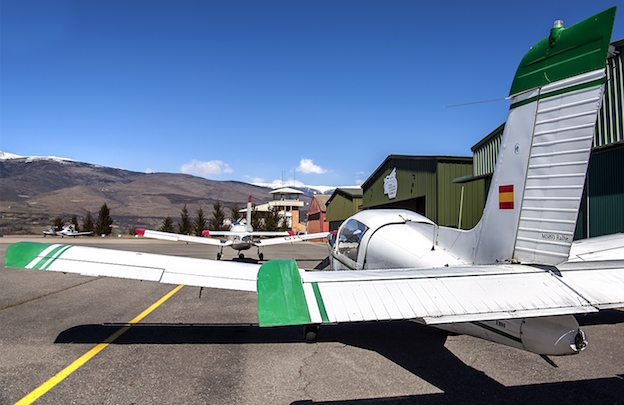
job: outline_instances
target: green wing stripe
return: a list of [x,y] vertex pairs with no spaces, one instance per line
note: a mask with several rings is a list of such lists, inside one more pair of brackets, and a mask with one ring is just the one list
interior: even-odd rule
[[529,50],[520,63],[509,94],[514,95],[530,89],[605,67],[615,16],[616,6],[566,28],[553,28],[549,37],[544,38]]
[[61,249],[55,251],[50,254],[51,258],[42,266],[42,269],[46,270],[66,251],[73,246],[69,245],[65,245],[67,246],[62,246]]
[[5,258],[5,267],[20,268],[24,268],[35,259],[36,259],[39,254],[52,245],[50,244],[39,243],[33,242],[19,242],[8,246]]
[[65,246],[63,245],[59,245],[40,259],[32,268],[35,269],[42,269],[43,267],[54,259],[56,254],[62,250]]
[[257,281],[258,303],[258,318],[260,326],[280,326],[309,324],[311,321],[298,268],[294,260],[270,260],[259,268]]
[[328,323],[330,321],[329,320],[324,303],[318,286],[318,283],[314,282],[313,281],[312,286],[321,316],[323,324],[324,323]]

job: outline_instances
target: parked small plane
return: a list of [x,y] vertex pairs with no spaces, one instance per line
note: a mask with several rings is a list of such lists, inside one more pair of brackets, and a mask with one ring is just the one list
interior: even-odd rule
[[615,14],[615,7],[566,28],[558,20],[548,36],[530,49],[520,64],[510,90],[511,104],[491,185],[481,221],[470,231],[443,227],[420,215],[406,210],[367,210],[354,215],[339,228],[331,249],[333,271],[307,271],[298,269],[294,260],[271,260],[262,265],[135,253],[76,246],[22,242],[9,246],[4,266],[159,281],[169,283],[257,292],[259,326],[306,325],[306,339],[314,339],[318,325],[349,322],[408,319],[459,333],[471,335],[542,355],[578,354],[588,343],[573,314],[595,313],[601,309],[624,307],[624,235],[572,242],[605,80],[605,66]]
[[[217,260],[221,259],[224,247],[229,246],[239,252],[237,256],[243,260],[244,254],[240,251],[249,249],[253,246],[257,247],[257,251],[259,260],[264,261],[264,254],[260,252],[260,248],[265,246],[288,243],[298,242],[306,240],[324,238],[328,236],[329,232],[300,235],[296,235],[290,231],[254,231],[251,225],[252,206],[250,194],[248,199],[247,208],[246,223],[235,222],[231,224],[229,231],[214,231],[204,230],[201,237],[140,229],[136,229],[137,234],[150,238],[164,240],[192,242],[220,246],[220,251],[217,255]],[[226,236],[227,240],[213,239],[207,236]],[[259,237],[264,237],[271,236],[274,238],[266,239],[254,239],[254,236]]]
[[43,231],[43,237],[50,236],[62,236],[60,237],[68,236],[75,237],[83,235],[89,235],[94,232],[77,232],[74,224],[69,224],[64,226],[60,231],[56,231],[52,225],[46,230]]

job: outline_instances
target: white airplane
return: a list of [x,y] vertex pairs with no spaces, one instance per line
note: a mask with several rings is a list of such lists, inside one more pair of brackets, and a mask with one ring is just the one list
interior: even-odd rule
[[614,7],[565,29],[557,22],[549,35],[530,49],[521,62],[511,88],[511,105],[491,186],[482,219],[474,229],[467,231],[442,227],[414,212],[402,210],[368,210],[354,215],[339,228],[331,252],[333,271],[309,271],[298,269],[294,260],[270,260],[261,266],[247,263],[227,262],[118,251],[77,246],[20,242],[8,247],[5,266],[129,278],[180,284],[257,292],[259,326],[305,325],[306,339],[314,339],[318,325],[351,322],[408,319],[458,333],[467,334],[542,355],[578,354],[588,343],[574,316],[624,306],[624,234],[572,242],[590,153],[594,129],[603,94],[606,60],[615,13]]
[[[201,237],[140,229],[136,229],[137,234],[150,238],[163,240],[192,242],[220,246],[220,251],[217,255],[217,260],[221,259],[224,247],[229,246],[238,251],[238,257],[243,260],[244,254],[240,251],[249,249],[253,246],[257,247],[258,256],[260,261],[264,261],[264,254],[260,252],[260,248],[265,246],[288,243],[298,242],[306,240],[324,238],[328,236],[329,232],[300,235],[296,235],[290,231],[254,231],[251,225],[252,206],[250,194],[248,199],[247,208],[246,223],[235,222],[231,224],[229,231],[214,231],[204,230],[202,233],[204,237]],[[227,240],[213,239],[206,236],[226,236]],[[254,239],[254,236],[259,237],[273,236],[275,238],[265,239]]]
[[83,235],[89,235],[94,232],[77,232],[74,224],[70,224],[63,226],[62,230],[56,231],[51,225],[48,230],[43,231],[43,237],[50,236],[62,236],[60,237],[68,236],[75,237]]

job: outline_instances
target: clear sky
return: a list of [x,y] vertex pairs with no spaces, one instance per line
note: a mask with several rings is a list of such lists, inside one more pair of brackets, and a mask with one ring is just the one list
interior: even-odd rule
[[[508,2],[424,1],[139,1],[90,0],[62,1],[2,0],[0,14],[0,151],[22,155],[55,156],[143,172],[185,172],[218,180],[263,181],[297,180],[309,185],[345,186],[363,183],[389,154],[472,156],[469,148],[507,119],[508,100],[449,108],[445,106],[507,97],[519,61],[532,44],[547,36],[554,20],[562,19],[567,26],[617,4],[612,1],[565,0]],[[617,15],[612,40],[624,37],[624,8]]]

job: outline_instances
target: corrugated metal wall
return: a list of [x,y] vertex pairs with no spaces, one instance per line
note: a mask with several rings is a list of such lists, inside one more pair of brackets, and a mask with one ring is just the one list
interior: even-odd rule
[[[604,150],[596,151],[592,154],[588,171],[588,177],[578,218],[575,239],[605,235],[624,232],[624,145]],[[589,219],[587,215],[587,207],[589,203]],[[589,201],[587,201],[587,193],[589,193]],[[589,227],[586,225],[589,220]]]
[[438,182],[437,186],[438,194],[438,211],[437,224],[446,226],[458,227],[462,188],[464,188],[461,229],[470,229],[476,225],[482,216],[482,212],[485,202],[484,180],[479,180],[463,184],[452,183],[454,179],[471,174],[473,170],[472,164],[444,163],[438,164]]
[[[624,99],[624,70],[623,66],[622,55],[620,54],[608,59],[607,66],[607,72],[605,88],[603,99],[602,107],[599,113],[593,147],[600,147],[624,141],[623,118],[622,118]],[[620,53],[624,48],[620,47]]]

